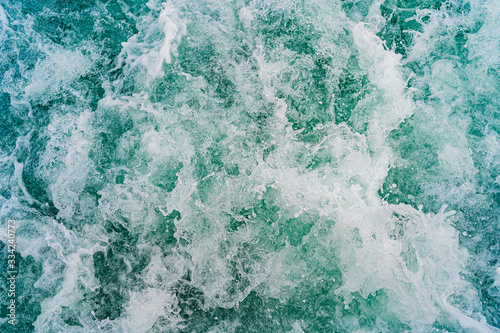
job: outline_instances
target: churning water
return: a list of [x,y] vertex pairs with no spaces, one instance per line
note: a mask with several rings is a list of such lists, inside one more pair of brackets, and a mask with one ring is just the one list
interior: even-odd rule
[[[293,0],[9,0],[0,0],[0,247],[1,251],[0,330],[6,332],[500,332],[500,102],[499,83],[500,3],[496,0]],[[8,323],[7,264],[9,218],[17,221],[16,325]]]

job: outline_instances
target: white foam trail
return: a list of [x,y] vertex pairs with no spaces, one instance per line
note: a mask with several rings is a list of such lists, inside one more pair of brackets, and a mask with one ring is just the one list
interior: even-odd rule
[[[377,105],[369,128],[370,138],[378,148],[386,145],[385,140],[389,132],[397,128],[401,122],[413,114],[414,106],[411,100],[411,95],[406,87],[406,81],[403,79],[401,62],[401,56],[385,49],[383,44],[379,37],[363,23],[357,23],[353,29],[354,43],[359,51],[360,65],[368,71],[372,83],[383,92],[386,103],[381,103]],[[380,155],[388,155],[388,151],[383,148]]]
[[4,29],[8,28],[9,24],[9,23],[6,12],[5,12],[4,8],[0,5],[0,21],[2,24]]
[[444,208],[436,215],[427,215],[409,206],[403,204],[352,211],[346,211],[334,230],[333,241],[342,244],[348,239],[349,230],[355,230],[362,245],[348,249],[342,245],[336,250],[342,262],[345,284],[334,292],[343,295],[347,307],[350,302],[350,293],[358,292],[364,297],[384,289],[390,296],[389,308],[397,314],[400,320],[410,326],[415,332],[425,332],[428,326],[435,322],[442,309],[453,315],[466,317],[459,310],[448,305],[447,298],[461,289],[464,297],[476,297],[472,294],[468,295],[466,291],[470,286],[461,278],[460,274],[466,263],[468,256],[467,251],[458,245],[458,232],[448,223],[448,217],[454,213],[453,211],[445,213]]
[[30,82],[25,88],[25,95],[28,100],[35,100],[43,103],[53,98],[64,90],[72,90],[69,85],[86,73],[90,71],[92,67],[92,60],[85,56],[79,51],[73,51],[65,50],[60,47],[45,47],[46,58],[38,62],[34,70],[30,76]]
[[[146,25],[140,34],[145,33],[144,36],[135,35],[126,42],[122,43],[123,49],[121,57],[127,60],[132,68],[136,68],[141,67],[141,70],[146,70],[147,74],[148,82],[158,77],[162,77],[164,73],[162,65],[172,63],[172,55],[175,55],[177,47],[183,37],[186,33],[186,25],[178,16],[176,7],[170,2],[158,4],[154,1],[150,1],[147,5],[152,11],[150,15],[155,15],[159,11],[158,16],[153,18],[153,16],[145,18],[141,23]],[[162,39],[158,41],[157,35],[161,31]]]
[[[165,7],[160,14],[158,21],[163,25],[163,31],[165,35],[163,45],[160,50],[160,56],[167,64],[171,64],[171,56],[170,52],[172,41],[174,41],[179,29],[173,22],[168,15],[172,15],[174,8],[170,6],[165,6]],[[160,68],[158,71],[162,69]]]
[[0,39],[3,39],[6,34],[8,31],[10,32],[14,31],[10,28],[9,23],[9,21],[5,10],[0,4],[0,18],[1,28],[0,35]]

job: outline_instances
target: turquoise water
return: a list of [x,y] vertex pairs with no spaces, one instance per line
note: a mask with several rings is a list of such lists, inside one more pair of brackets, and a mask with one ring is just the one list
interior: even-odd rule
[[[497,0],[446,1],[358,0],[347,1],[151,0],[0,0],[0,231],[0,332],[500,332],[500,115],[499,111],[500,5]],[[7,220],[17,220],[16,324],[8,323],[7,251]]]

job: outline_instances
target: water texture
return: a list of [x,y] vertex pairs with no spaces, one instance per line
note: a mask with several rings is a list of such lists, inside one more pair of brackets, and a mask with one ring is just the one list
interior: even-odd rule
[[[496,0],[309,0],[171,0],[0,0],[0,281],[0,332],[500,332],[500,86],[500,3]],[[17,220],[17,324],[7,323],[7,220]]]

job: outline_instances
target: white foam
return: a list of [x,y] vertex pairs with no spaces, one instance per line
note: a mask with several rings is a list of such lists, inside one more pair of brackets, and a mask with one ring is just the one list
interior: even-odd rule
[[2,23],[2,29],[8,29],[9,25],[9,21],[8,20],[7,15],[4,8],[0,5],[0,23]]
[[[151,13],[139,21],[139,33],[133,36],[126,42],[122,42],[123,50],[120,57],[127,60],[131,68],[140,68],[141,71],[145,70],[147,74],[147,83],[156,78],[164,75],[163,67],[164,63],[170,64],[172,60],[172,55],[175,55],[177,47],[183,37],[186,33],[186,25],[178,16],[178,11],[172,2],[168,2],[160,4],[155,1],[150,1],[147,6],[151,9]],[[157,37],[161,34],[162,38]]]
[[70,51],[59,48],[55,48],[55,50],[49,50],[44,60],[39,61],[30,76],[30,83],[25,87],[26,98],[38,100],[43,102],[52,98],[63,89],[69,89],[72,82],[91,70],[92,63],[90,59],[86,57],[79,51]]
[[[180,72],[187,88],[176,95],[175,106],[153,103],[155,80],[164,74],[165,65],[175,65],[176,49],[187,30],[178,5],[149,1],[150,12],[137,19],[138,33],[123,44],[121,58],[125,76],[112,84],[118,88],[133,76],[133,93],[110,89],[95,113],[77,106],[70,110],[53,110],[44,133],[49,139],[40,159],[38,175],[49,184],[49,193],[62,221],[69,224],[74,216],[90,217],[85,230],[70,232],[59,222],[44,218],[38,225],[43,225],[39,244],[23,254],[33,253],[42,246],[50,248],[37,287],[58,291],[42,303],[42,313],[35,324],[37,331],[65,329],[60,307],[79,309],[85,304],[84,293],[98,287],[91,255],[103,250],[112,237],[103,230],[104,221],[121,225],[139,240],[134,250],[152,259],[139,276],[141,289],[124,290],[122,296],[129,299],[119,319],[99,321],[92,312],[77,316],[86,331],[110,328],[131,332],[154,330],[156,324],[173,331],[183,326],[175,286],[190,272],[189,286],[203,292],[202,309],[237,308],[251,292],[285,302],[295,300],[307,304],[296,289],[313,280],[319,280],[338,263],[343,276],[327,278],[342,285],[330,297],[342,297],[347,308],[355,295],[365,298],[385,292],[384,310],[415,331],[429,331],[436,320],[450,315],[465,329],[492,331],[477,314],[479,301],[471,285],[460,276],[469,254],[458,243],[458,232],[450,222],[451,211],[426,214],[407,205],[388,205],[377,194],[396,160],[385,138],[415,111],[399,55],[386,49],[377,34],[384,23],[378,0],[370,9],[367,23],[348,22],[339,3],[306,7],[318,16],[306,25],[320,34],[313,56],[286,49],[283,42],[270,51],[252,28],[262,8],[253,3],[239,11],[245,30],[239,31],[229,18],[223,28],[218,21],[206,30],[227,77],[234,85],[234,105],[226,108],[206,79]],[[351,112],[366,115],[367,131],[357,131],[346,123],[327,122],[315,126],[320,138],[316,143],[301,139],[304,130],[294,131],[288,117],[294,112],[285,96],[304,101],[310,81],[304,80],[314,67],[317,53],[332,61],[327,83],[334,86],[352,58],[360,75],[368,78],[366,95]],[[27,100],[44,103],[66,89],[92,68],[90,59],[81,52],[55,49],[36,65],[25,91]],[[100,176],[90,154],[101,128],[98,117],[113,114],[134,124],[117,139],[114,164]],[[439,165],[457,177],[472,177],[475,172],[470,150],[463,145],[463,136],[456,136],[453,144],[445,145],[438,155]],[[159,234],[162,218],[175,211],[181,216],[174,220],[176,245],[162,250],[149,239]],[[453,83],[453,66],[445,61],[433,64],[430,87],[434,95]],[[227,40],[233,32],[244,33],[251,46],[247,62],[237,63],[229,54]],[[167,193],[151,183],[152,176],[170,167],[170,161],[182,162],[173,191]],[[417,39],[411,60],[423,54],[433,43],[431,30],[442,24],[435,16]],[[113,179],[99,187],[99,199],[86,197],[85,186],[97,176]],[[281,230],[293,221],[300,228],[311,225],[298,240]],[[209,329],[213,332],[237,330],[238,322],[222,322]],[[257,125],[253,117],[270,107],[266,125]],[[471,308],[465,310],[452,301],[454,295],[462,295]],[[292,319],[292,332],[303,332],[308,323]],[[492,133],[483,144],[490,152],[499,139]],[[222,17],[234,15],[225,11],[227,4],[211,3]],[[264,222],[262,201],[276,212]],[[126,180],[118,185],[113,180],[117,171],[126,173]],[[315,168],[307,167],[316,156],[325,159]],[[23,164],[15,164],[15,176],[21,181]],[[242,224],[235,231],[228,228],[231,218]],[[270,142],[256,143],[255,135],[269,138]],[[496,153],[485,156],[488,163],[495,163]],[[29,199],[28,191],[18,183],[19,192]],[[236,165],[238,172],[229,175],[229,165]],[[451,109],[443,108],[442,117],[449,117]],[[127,274],[133,265],[126,259]],[[287,10],[289,3],[275,4]],[[461,188],[459,194],[475,188]],[[376,327],[386,325],[381,318]],[[334,107],[324,112],[334,114]]]

